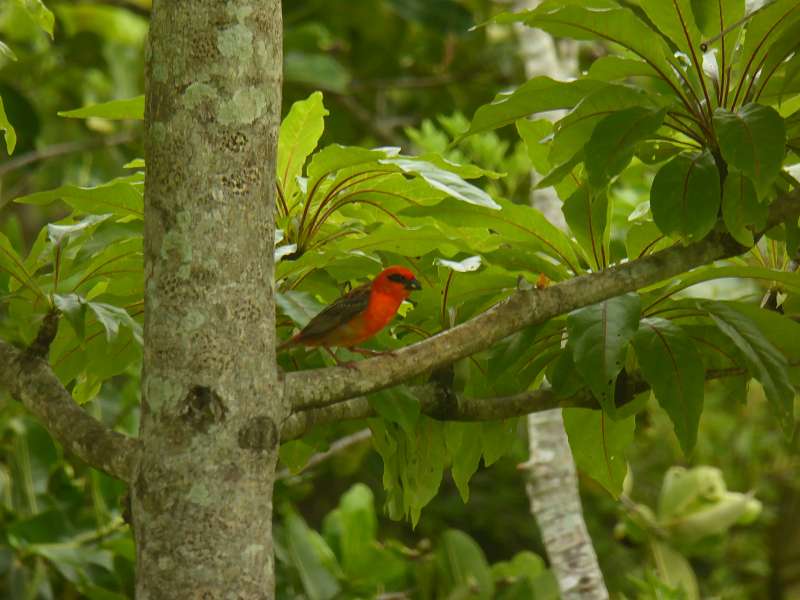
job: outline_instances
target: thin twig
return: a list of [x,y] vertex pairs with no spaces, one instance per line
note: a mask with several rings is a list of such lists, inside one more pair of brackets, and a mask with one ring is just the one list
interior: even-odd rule
[[0,165],[0,177],[20,168],[39,161],[59,156],[128,143],[135,139],[138,133],[130,131],[104,137],[86,139],[56,144],[22,154]]

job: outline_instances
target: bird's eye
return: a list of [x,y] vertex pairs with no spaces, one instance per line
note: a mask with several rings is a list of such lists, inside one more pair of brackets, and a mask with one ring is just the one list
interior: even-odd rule
[[399,283],[404,284],[408,281],[407,280],[402,274],[395,273],[388,276],[389,281],[390,280]]

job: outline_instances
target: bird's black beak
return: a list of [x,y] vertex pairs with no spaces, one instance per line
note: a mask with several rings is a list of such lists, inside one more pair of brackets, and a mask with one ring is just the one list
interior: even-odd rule
[[421,284],[419,282],[416,278],[413,278],[413,279],[406,281],[405,286],[404,284],[405,289],[410,290],[421,290],[422,288]]

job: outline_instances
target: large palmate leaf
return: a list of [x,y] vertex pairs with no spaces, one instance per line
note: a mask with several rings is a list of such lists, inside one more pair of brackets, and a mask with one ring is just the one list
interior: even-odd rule
[[648,318],[641,321],[639,329],[633,339],[633,344],[643,377],[650,385],[659,403],[669,416],[673,423],[677,437],[685,454],[690,454],[696,443],[698,427],[703,405],[704,385],[704,370],[702,360],[694,342],[673,322],[657,318]]
[[719,328],[741,352],[747,363],[748,371],[763,385],[766,396],[781,423],[788,431],[793,426],[793,404],[795,393],[788,375],[789,368],[787,359],[763,334],[753,320],[726,303],[720,302],[705,302],[699,305],[707,311]]
[[614,389],[616,377],[622,369],[628,344],[638,329],[641,304],[638,294],[626,294],[575,311],[569,314],[567,319],[568,343],[578,371],[605,411],[613,416],[617,412],[614,400]]
[[713,157],[709,151],[689,155],[683,154],[677,156],[660,168],[653,181],[650,204],[654,220],[662,232],[668,235],[678,235],[699,240],[710,232],[716,221],[721,199],[719,175]]

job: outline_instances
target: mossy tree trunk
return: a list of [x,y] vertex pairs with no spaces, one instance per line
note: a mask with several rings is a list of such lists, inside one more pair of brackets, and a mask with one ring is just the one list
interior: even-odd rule
[[147,164],[145,238],[146,301],[144,366],[142,382],[141,456],[132,481],[132,510],[137,552],[137,598],[268,598],[273,596],[272,492],[279,440],[279,426],[290,411],[282,397],[274,351],[273,218],[274,167],[281,105],[282,28],[280,0],[194,0],[187,2],[154,1],[146,63],[145,147]]

